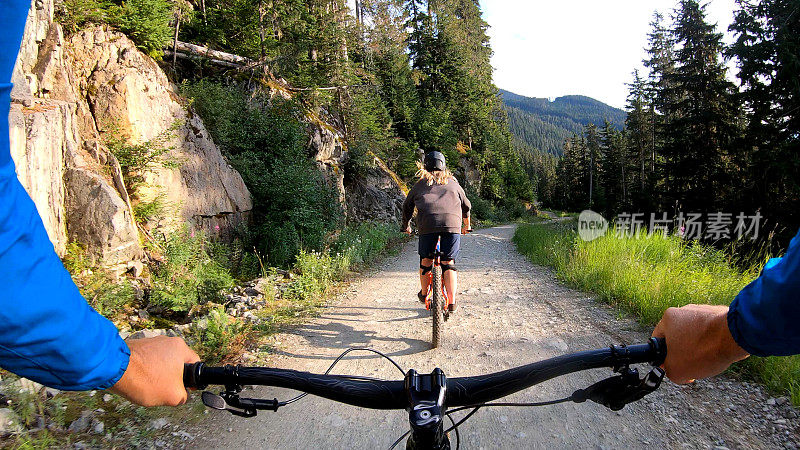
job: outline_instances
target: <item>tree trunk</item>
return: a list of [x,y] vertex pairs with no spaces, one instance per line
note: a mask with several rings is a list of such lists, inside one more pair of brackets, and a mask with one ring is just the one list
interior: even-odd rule
[[198,57],[203,57],[214,60],[225,62],[237,66],[243,66],[254,62],[248,58],[233,54],[215,50],[212,50],[206,47],[194,44],[187,43],[175,40],[175,43],[173,52],[179,55],[182,54]]

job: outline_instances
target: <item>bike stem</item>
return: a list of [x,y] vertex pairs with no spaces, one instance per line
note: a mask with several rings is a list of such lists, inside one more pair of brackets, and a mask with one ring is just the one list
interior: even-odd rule
[[406,445],[407,450],[415,449],[450,450],[450,442],[448,437],[444,432],[444,419],[446,411],[445,403],[447,379],[442,369],[436,368],[429,374],[420,374],[412,369],[408,371],[405,377],[405,388],[407,392],[409,401],[408,411],[411,433]]

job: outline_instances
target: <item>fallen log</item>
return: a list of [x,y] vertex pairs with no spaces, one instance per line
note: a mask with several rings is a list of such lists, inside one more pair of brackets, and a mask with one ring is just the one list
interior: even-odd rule
[[205,61],[212,64],[225,67],[240,69],[245,67],[241,64],[233,63],[228,61],[215,59],[206,57],[201,55],[193,54],[187,54],[179,52],[174,52],[171,50],[164,50],[164,55],[169,57],[173,56],[182,59],[200,61]]
[[255,62],[251,59],[234,54],[210,49],[206,47],[179,41],[176,41],[174,46],[175,52],[184,54],[193,55],[237,65],[238,66],[244,66]]

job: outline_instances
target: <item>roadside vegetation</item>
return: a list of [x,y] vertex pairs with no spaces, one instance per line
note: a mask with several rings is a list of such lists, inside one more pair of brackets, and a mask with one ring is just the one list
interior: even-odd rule
[[[258,360],[260,352],[269,350],[265,343],[269,336],[314,314],[356,270],[361,270],[394,248],[403,238],[394,225],[365,223],[348,227],[329,238],[321,251],[301,251],[288,270],[265,266],[257,252],[241,250],[241,238],[233,244],[216,243],[201,233],[182,229],[160,239],[159,256],[147,269],[147,276],[137,279],[125,277],[119,279],[92,262],[78,245],[72,244],[64,262],[89,303],[116,323],[125,334],[147,329],[160,329],[184,337],[204,361],[213,364]],[[175,425],[200,418],[196,402],[180,408],[142,409],[118,397],[101,391],[69,393],[48,389],[0,370],[0,405],[12,411],[13,432],[0,440],[0,447],[23,448],[47,448],[82,443],[90,447],[147,447],[159,440],[167,441],[188,439]],[[259,280],[260,293],[252,298],[260,303],[250,318],[229,314],[233,292],[241,292],[237,285],[246,283],[251,277]],[[150,284],[143,283],[142,278],[149,278]],[[248,230],[240,230],[240,235],[246,235]]]
[[[646,326],[654,326],[668,307],[679,307],[690,303],[729,304],[739,291],[757,276],[763,263],[744,268],[724,251],[692,241],[688,242],[674,236],[641,233],[632,238],[619,238],[613,231],[591,242],[580,240],[574,230],[574,222],[521,225],[513,237],[518,249],[534,263],[554,268],[558,277],[573,287],[597,294],[598,298],[633,314]],[[733,372],[750,376],[764,383],[773,391],[790,396],[795,405],[800,405],[800,356],[759,358],[751,357],[734,367]]]

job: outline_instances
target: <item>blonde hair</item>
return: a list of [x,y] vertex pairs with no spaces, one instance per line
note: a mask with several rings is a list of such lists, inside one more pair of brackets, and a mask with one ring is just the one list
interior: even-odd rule
[[434,184],[445,185],[450,181],[448,180],[452,177],[452,173],[446,168],[443,170],[430,172],[425,169],[423,163],[417,161],[416,163],[418,170],[416,174],[417,177],[422,180],[425,180],[429,186]]

